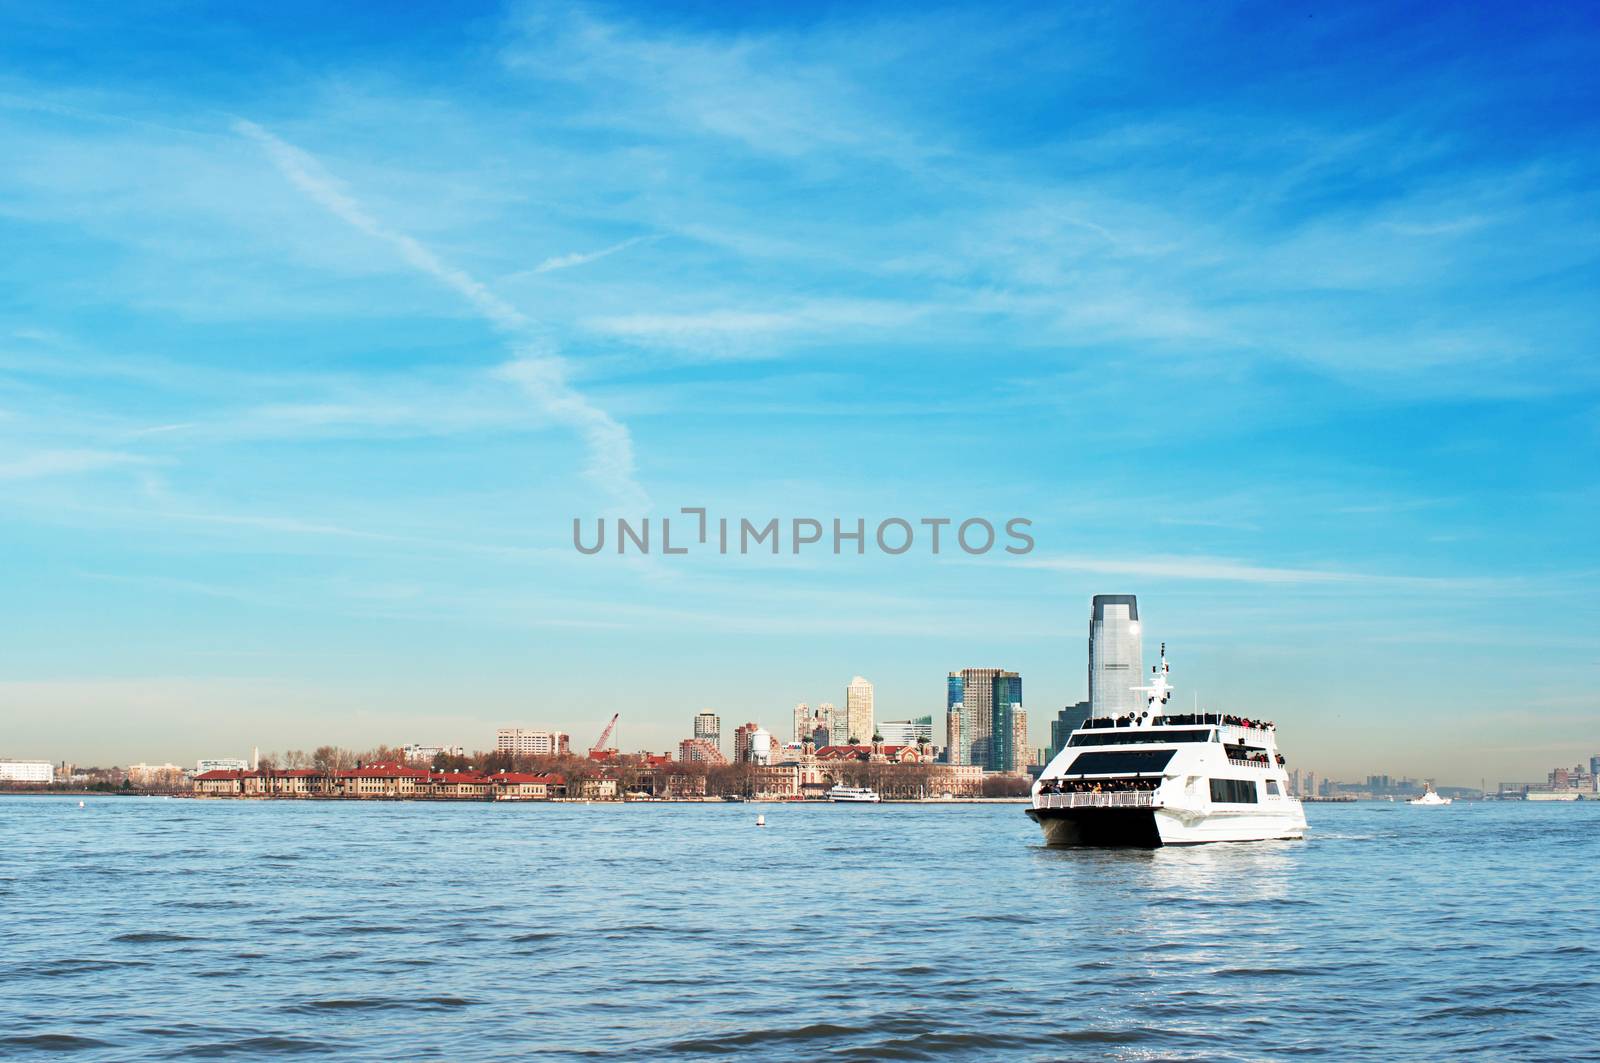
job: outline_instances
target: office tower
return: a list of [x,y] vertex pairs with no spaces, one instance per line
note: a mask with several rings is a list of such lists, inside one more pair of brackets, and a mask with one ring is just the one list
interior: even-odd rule
[[807,704],[801,703],[796,705],[793,711],[793,741],[802,742],[814,731],[815,726],[812,720],[812,714]]
[[1144,685],[1142,643],[1135,595],[1095,595],[1092,600],[1088,684],[1091,713],[1094,717],[1135,715],[1144,709],[1144,696],[1133,688]]
[[1019,722],[1025,729],[1026,717],[1022,707],[1022,688],[1020,674],[1002,671],[994,680],[990,706],[990,747],[986,770],[1004,772],[1017,772],[1019,757],[1025,761],[1026,742],[1025,731],[1020,749],[1017,740],[1017,726]]
[[947,730],[950,740],[949,762],[953,764],[978,765],[990,771],[1013,771],[1017,757],[1014,719],[1022,704],[1021,678],[1018,673],[992,668],[969,668],[949,675],[947,688],[953,696],[959,682],[960,698],[947,712]]
[[[855,676],[847,687],[846,696],[846,741],[869,743],[874,733],[873,708],[873,688],[871,682],[860,676]],[[841,744],[837,735],[833,742]]]
[[884,745],[895,746],[915,745],[920,737],[931,744],[933,737],[933,717],[929,715],[901,721],[886,721],[880,724],[878,730],[883,737]]
[[951,674],[961,686],[961,700],[954,706],[958,735],[951,735],[950,763],[954,764],[987,766],[988,760],[988,738],[992,720],[993,681],[1001,669],[969,669]]
[[1600,778],[1600,755],[1593,755],[1589,761],[1589,773],[1593,776]]
[[693,724],[693,737],[697,740],[703,741],[720,750],[720,719],[714,712],[704,711],[695,716]]
[[1052,760],[1066,745],[1068,739],[1073,731],[1081,727],[1091,714],[1089,701],[1085,700],[1065,707],[1059,711],[1056,719],[1051,722],[1051,743],[1049,749],[1049,755]]

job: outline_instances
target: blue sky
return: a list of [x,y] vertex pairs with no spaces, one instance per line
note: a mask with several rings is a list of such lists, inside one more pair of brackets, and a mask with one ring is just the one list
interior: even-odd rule
[[[882,719],[938,711],[948,669],[996,665],[1021,670],[1037,744],[1054,709],[1083,695],[1089,595],[1136,592],[1151,641],[1169,641],[1180,698],[1280,720],[1291,762],[1335,775],[1409,772],[1457,782],[1527,779],[1600,750],[1600,507],[1599,214],[1600,41],[1592,11],[1529,5],[1099,5],[1053,11],[926,5],[452,5],[425,12],[178,4],[0,9],[0,755],[121,763],[314,745],[447,740],[483,747],[500,723],[549,724],[587,744],[615,710],[624,747],[668,748],[702,707],[784,729],[794,702],[839,701],[852,674],[874,680]],[[1029,517],[1038,546],[1030,556],[583,558],[570,547],[574,515],[669,513],[698,504],[732,517]]]

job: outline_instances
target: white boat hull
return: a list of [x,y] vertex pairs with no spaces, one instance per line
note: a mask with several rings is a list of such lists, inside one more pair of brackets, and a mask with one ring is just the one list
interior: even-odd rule
[[1094,808],[1066,809],[1030,808],[1027,813],[1041,825],[1047,845],[1063,847],[1118,847],[1141,848],[1212,843],[1304,839],[1307,827],[1302,808],[1297,801],[1284,801],[1281,808],[1270,810],[1215,810],[1205,813],[1192,813],[1170,808]]

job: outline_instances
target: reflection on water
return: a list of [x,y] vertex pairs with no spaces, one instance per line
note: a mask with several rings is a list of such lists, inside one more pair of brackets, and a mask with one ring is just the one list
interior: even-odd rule
[[0,1055],[330,1054],[347,1057],[530,1055],[558,1059],[748,1056],[785,1059],[1329,1058],[1435,1059],[1461,1051],[1499,1060],[1584,1053],[1600,1018],[1594,927],[1600,926],[1600,893],[1585,885],[1600,853],[1600,805],[1312,806],[1310,840],[1127,851],[1047,849],[1018,806],[601,806],[227,803],[0,798],[8,859],[0,868],[0,924],[9,964],[0,969]]

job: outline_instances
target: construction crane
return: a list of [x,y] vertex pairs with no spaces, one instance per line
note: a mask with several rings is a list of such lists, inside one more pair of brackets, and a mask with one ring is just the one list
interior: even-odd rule
[[615,713],[606,726],[598,739],[590,749],[589,753],[590,759],[602,759],[610,750],[607,744],[620,717],[620,713]]

